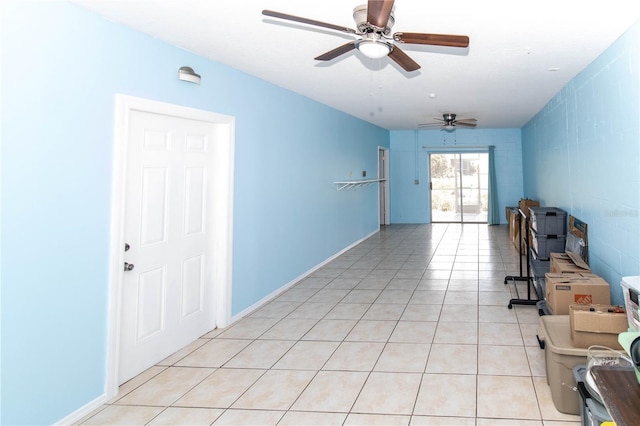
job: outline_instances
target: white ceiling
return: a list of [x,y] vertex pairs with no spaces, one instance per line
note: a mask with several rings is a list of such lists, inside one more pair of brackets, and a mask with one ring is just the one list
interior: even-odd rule
[[[534,1],[494,0],[460,0],[454,1],[396,0],[394,32],[414,32],[468,35],[471,43],[467,49],[404,44],[401,48],[422,66],[420,70],[407,73],[388,58],[373,61],[355,50],[328,62],[317,62],[313,58],[355,38],[344,33],[266,17],[261,14],[263,8],[356,29],[352,14],[353,8],[367,1],[323,0],[72,0],[72,2],[147,34],[298,93],[387,129],[412,129],[445,113],[458,113],[458,118],[477,117],[479,128],[520,128],[531,118],[570,80],[609,46],[640,18],[640,0],[538,0]],[[216,77],[203,74],[203,79]]]

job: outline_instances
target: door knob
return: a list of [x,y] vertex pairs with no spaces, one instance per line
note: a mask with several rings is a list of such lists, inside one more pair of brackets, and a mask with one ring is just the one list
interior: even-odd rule
[[132,264],[125,262],[124,265],[124,271],[130,271],[134,269],[134,264]]

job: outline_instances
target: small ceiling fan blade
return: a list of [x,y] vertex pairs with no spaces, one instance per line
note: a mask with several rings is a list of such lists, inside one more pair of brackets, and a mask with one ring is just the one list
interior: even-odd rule
[[473,118],[461,118],[463,119],[458,119],[455,121],[460,122],[477,122],[477,119]]
[[319,56],[313,59],[323,61],[328,61],[333,59],[343,54],[355,49],[355,41],[350,42],[338,47]]
[[388,21],[394,5],[394,0],[368,0],[367,11],[367,20],[370,24],[379,28],[386,28]]
[[319,21],[278,12],[269,10],[263,10],[262,14],[266,16],[307,24],[321,27],[335,30],[347,33],[356,34],[356,31],[353,29]]
[[394,40],[402,43],[417,44],[434,45],[456,47],[468,47],[469,43],[469,37],[461,35],[432,34],[422,33],[414,33],[398,32],[393,35]]
[[395,45],[388,56],[404,69],[405,71],[409,72],[414,71],[420,69],[420,65],[417,63],[399,48]]
[[421,123],[423,124],[418,124],[419,129],[420,128],[427,127],[438,126],[442,126],[442,123]]
[[456,121],[455,125],[457,126],[464,127],[476,127],[477,125],[478,124],[465,122]]

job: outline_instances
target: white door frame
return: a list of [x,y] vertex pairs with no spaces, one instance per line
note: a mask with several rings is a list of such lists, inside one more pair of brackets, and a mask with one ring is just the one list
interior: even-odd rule
[[235,132],[235,117],[156,101],[117,94],[115,98],[115,118],[112,175],[109,278],[109,292],[106,373],[105,391],[107,400],[118,394],[118,379],[121,303],[124,257],[124,228],[126,184],[127,148],[127,140],[129,132],[129,118],[132,111],[141,111],[207,122],[214,126],[217,142],[213,145],[214,153],[214,160],[212,182],[214,205],[211,221],[215,238],[214,244],[213,275],[216,319],[216,327],[224,327],[231,322],[232,259]]
[[[389,225],[390,223],[389,184],[389,148],[378,146],[378,179],[385,179],[379,183],[378,200],[380,225]],[[382,151],[385,160],[383,170],[380,169],[380,155]],[[384,201],[384,212],[380,208],[381,202],[380,195],[383,191]]]

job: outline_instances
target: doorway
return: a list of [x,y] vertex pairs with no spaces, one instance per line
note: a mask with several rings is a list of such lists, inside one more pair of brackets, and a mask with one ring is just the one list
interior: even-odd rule
[[459,223],[486,223],[488,215],[488,152],[458,152],[456,153],[433,153],[429,154],[431,216],[432,222]]
[[227,326],[231,318],[231,291],[234,137],[234,117],[117,94],[113,168],[110,279],[110,303],[108,316],[107,397],[117,395],[119,384],[174,352],[213,328]]
[[390,149],[379,147],[378,152],[378,179],[380,180],[379,185],[379,224],[382,226],[389,225],[390,223],[389,185],[388,179],[389,171],[389,162],[388,158]]

